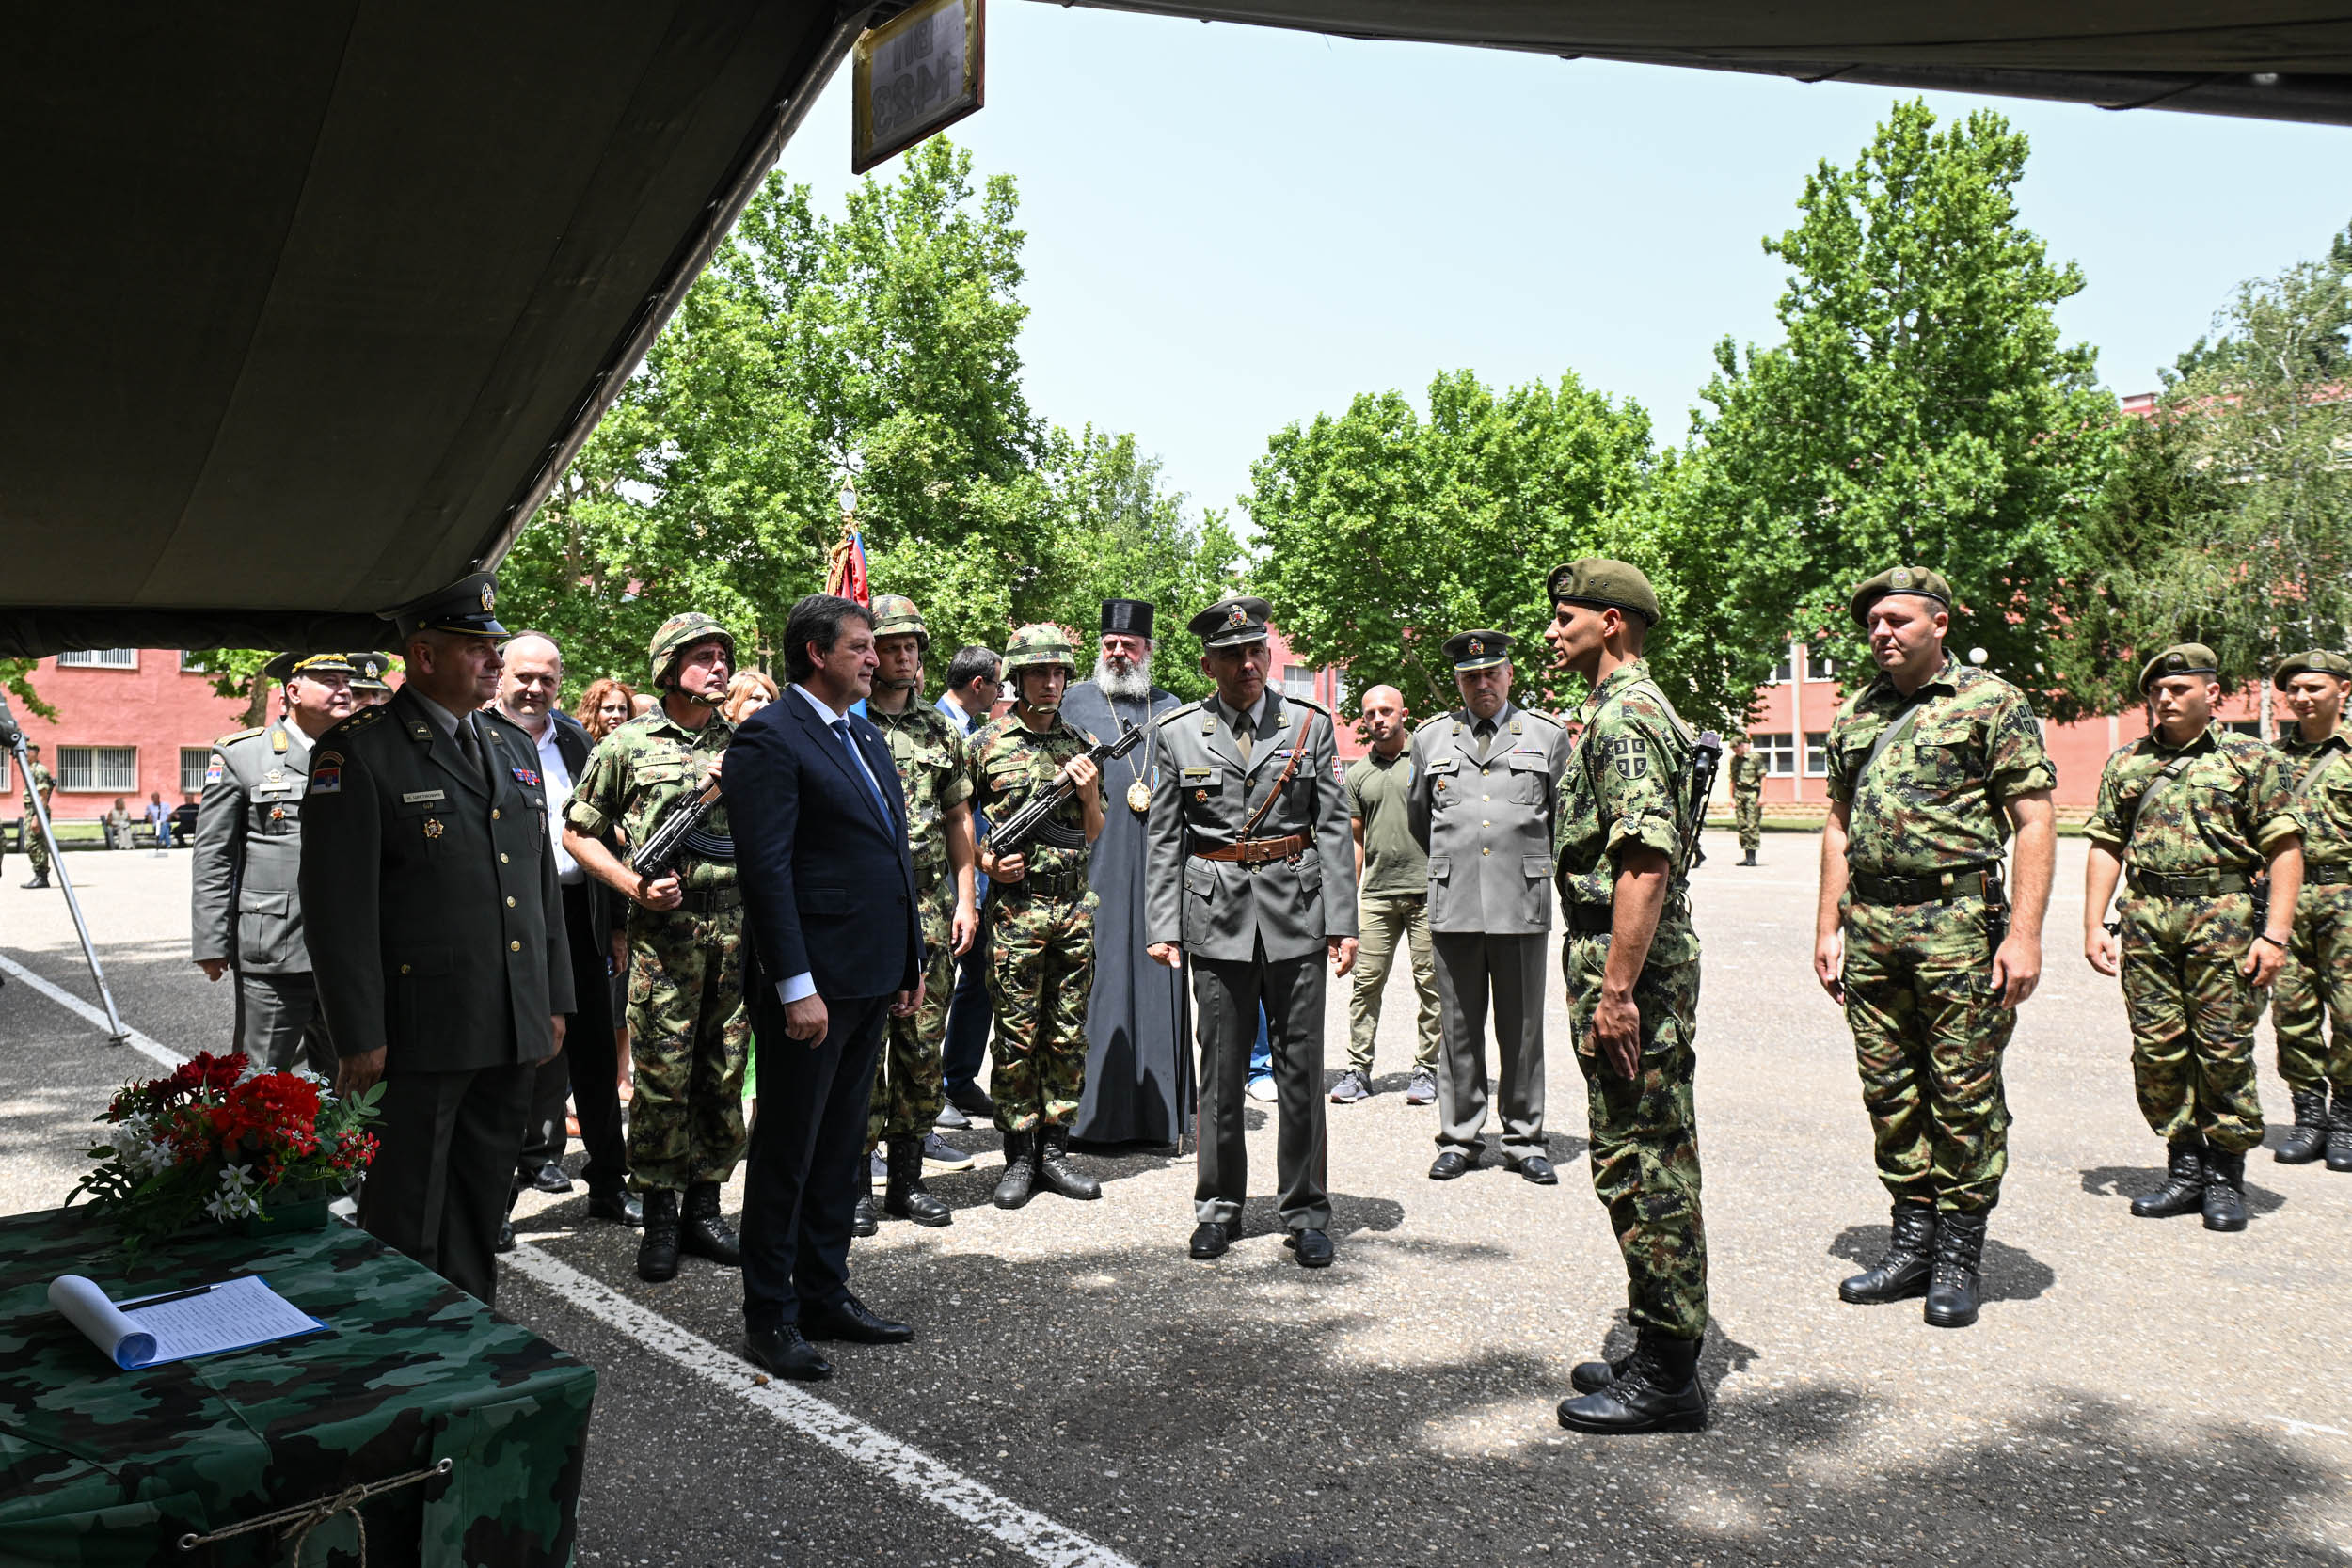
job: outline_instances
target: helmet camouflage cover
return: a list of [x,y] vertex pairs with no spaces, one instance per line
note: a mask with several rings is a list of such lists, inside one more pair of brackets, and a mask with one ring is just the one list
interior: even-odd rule
[[1008,645],[1005,659],[1005,671],[1008,680],[1024,668],[1059,665],[1075,671],[1076,663],[1069,637],[1061,627],[1053,624],[1038,623],[1022,626],[1014,632]]
[[736,646],[732,634],[715,619],[698,612],[689,612],[670,617],[654,634],[649,646],[649,659],[655,687],[664,687],[675,673],[678,656],[696,643],[716,640],[724,644],[730,665],[735,661]]
[[915,605],[910,598],[898,595],[878,595],[871,601],[872,632],[878,640],[886,636],[911,634],[916,638],[918,649],[928,652],[929,635]]

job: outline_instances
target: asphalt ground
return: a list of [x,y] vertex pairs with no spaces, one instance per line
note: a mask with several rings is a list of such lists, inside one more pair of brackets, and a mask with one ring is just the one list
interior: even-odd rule
[[[2076,954],[2082,841],[2064,840],[2043,990],[2026,1007],[2010,1058],[2012,1167],[1987,1251],[1983,1320],[1965,1332],[1924,1327],[1917,1304],[1851,1308],[1834,1288],[1883,1243],[1887,1222],[1842,1019],[1808,975],[1814,838],[1772,833],[1753,871],[1722,834],[1695,881],[1706,964],[1698,1090],[1715,1319],[1702,1366],[1715,1415],[1704,1434],[1603,1440],[1564,1433],[1551,1416],[1574,1362],[1625,1342],[1623,1274],[1581,1162],[1584,1103],[1555,997],[1549,1125],[1562,1184],[1530,1186],[1498,1163],[1450,1185],[1428,1182],[1433,1114],[1403,1103],[1411,1010],[1393,979],[1375,1100],[1329,1111],[1339,1263],[1316,1274],[1292,1264],[1269,1199],[1252,1199],[1241,1245],[1215,1265],[1188,1260],[1190,1164],[1160,1149],[1082,1156],[1106,1188],[1094,1205],[1041,1196],[1013,1214],[990,1208],[994,1134],[961,1134],[980,1166],[930,1180],[957,1212],[944,1230],[893,1222],[853,1253],[854,1285],[872,1306],[918,1326],[911,1347],[836,1350],[837,1379],[810,1390],[759,1386],[729,1358],[740,1337],[737,1278],[696,1260],[663,1287],[634,1279],[634,1233],[585,1219],[584,1197],[525,1196],[499,1307],[597,1367],[601,1382],[580,1526],[583,1564],[1212,1564],[1248,1568],[1505,1563],[2342,1563],[2352,1560],[2352,1177],[2253,1160],[2244,1235],[2128,1217],[2125,1196],[2155,1180],[2163,1153],[2133,1105],[2121,994]],[[116,1084],[152,1066],[25,983],[0,987],[0,1206],[54,1204],[77,1173],[86,1122]],[[183,1052],[226,1043],[230,999],[185,962],[186,856],[72,855],[126,1022]],[[85,998],[94,997],[57,894],[26,892],[17,859],[0,887],[0,956]],[[1253,1110],[1252,1167],[1271,1185],[1271,1117]],[[1326,1063],[1343,1061],[1345,1002],[1332,988]],[[2265,1027],[2263,1101],[2285,1112]]]

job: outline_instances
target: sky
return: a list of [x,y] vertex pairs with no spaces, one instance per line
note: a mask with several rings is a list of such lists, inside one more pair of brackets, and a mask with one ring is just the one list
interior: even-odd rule
[[[1070,429],[1131,431],[1195,506],[1234,506],[1270,434],[1373,391],[1422,393],[1438,371],[1468,368],[1497,388],[1573,371],[1587,386],[1643,405],[1661,444],[1682,440],[1721,337],[1770,344],[1786,272],[1759,245],[1792,226],[1805,176],[1823,159],[1850,166],[1901,92],[1452,47],[1356,41],[1269,29],[1139,16],[1023,1],[988,9],[986,107],[947,133],[974,151],[977,173],[1015,176],[1025,243],[1025,387],[1033,411]],[[2319,255],[2352,217],[2352,130],[1929,93],[1940,120],[1991,106],[2030,135],[2032,152],[2018,195],[2022,222],[2086,273],[2087,288],[2058,309],[2066,338],[2096,346],[2101,378],[2121,395],[2155,388],[2158,371],[2208,328],[2239,282]],[[850,91],[845,69],[812,111],[780,165],[834,212],[849,184]]]

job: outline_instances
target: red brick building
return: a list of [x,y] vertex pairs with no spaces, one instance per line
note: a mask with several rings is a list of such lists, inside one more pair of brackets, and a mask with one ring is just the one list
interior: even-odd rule
[[[13,703],[28,741],[37,744],[57,784],[50,808],[59,820],[101,819],[120,797],[136,817],[151,793],[160,793],[167,805],[176,805],[199,792],[210,743],[241,725],[245,704],[215,695],[207,675],[186,667],[183,654],[168,650],[118,649],[67,654],[40,660],[29,678],[38,695],[57,712],[56,721],[43,720]],[[22,788],[12,760],[0,755],[1,816],[15,818],[22,810]]]

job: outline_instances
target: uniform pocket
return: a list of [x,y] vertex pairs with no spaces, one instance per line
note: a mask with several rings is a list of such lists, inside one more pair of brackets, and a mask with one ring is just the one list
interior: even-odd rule
[[1428,861],[1428,876],[1434,881],[1444,881],[1451,878],[1451,857],[1447,855],[1432,855]]
[[1549,783],[1549,768],[1545,757],[1535,754],[1514,752],[1508,758],[1511,784],[1510,800],[1514,804],[1541,806],[1548,797]]

